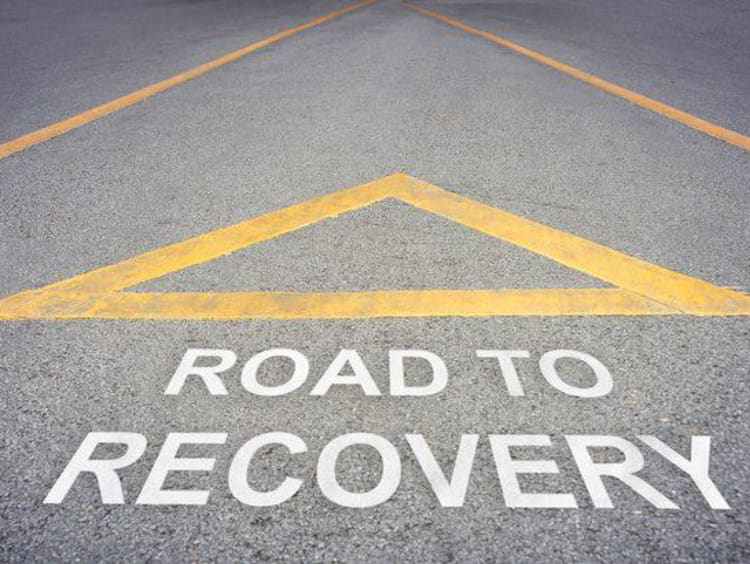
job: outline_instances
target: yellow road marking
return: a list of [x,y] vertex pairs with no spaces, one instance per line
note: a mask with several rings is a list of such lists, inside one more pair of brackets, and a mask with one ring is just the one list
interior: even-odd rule
[[[316,198],[178,243],[35,290],[31,290],[0,300],[0,319],[71,319],[94,318],[125,319],[300,319],[447,316],[674,315],[685,314],[703,316],[750,315],[750,297],[637,259],[587,240],[514,215],[442,189],[404,174],[395,174],[379,180]],[[266,241],[324,220],[377,203],[391,197],[498,239],[506,241],[617,286],[609,289],[453,290],[414,290],[310,293],[294,292],[171,293],[127,293],[127,288],[233,252],[262,241]]]
[[443,190],[417,179],[409,178],[399,198],[421,209],[450,219],[475,230],[512,243],[623,289],[631,291],[685,313],[709,315],[727,313],[736,308],[745,311],[750,305],[750,298],[689,276],[683,275],[627,255],[585,239],[520,217]]
[[314,19],[304,24],[282,31],[262,40],[208,62],[132,93],[103,104],[10,141],[0,144],[0,159],[4,158],[77,128],[179,85],[279,41],[374,3],[378,0],[365,0]]
[[622,315],[666,315],[678,312],[625,290],[615,289],[576,289],[571,290],[419,290],[309,293],[293,292],[173,293],[115,293],[79,301],[73,306],[51,307],[45,311],[43,318],[66,319],[159,319],[228,320],[251,319],[321,319],[442,316],[483,317],[493,316],[610,315],[616,310]]
[[750,137],[715,124],[678,109],[602,79],[527,48],[449,17],[406,2],[404,5],[408,8],[443,22],[461,30],[478,36],[495,43],[566,74],[604,91],[690,127],[750,152]]
[[47,286],[44,291],[70,295],[74,294],[89,295],[115,292],[219,257],[263,241],[277,237],[328,218],[361,208],[386,198],[396,192],[400,177],[392,176],[384,179],[314,199],[255,218],[146,253],[110,266],[106,267]]

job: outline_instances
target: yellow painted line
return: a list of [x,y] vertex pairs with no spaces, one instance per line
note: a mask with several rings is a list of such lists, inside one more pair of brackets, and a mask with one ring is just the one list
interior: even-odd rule
[[378,0],[365,0],[316,18],[304,24],[277,33],[257,42],[159,82],[124,96],[85,111],[81,113],[15,139],[0,144],[0,159],[4,158],[94,121],[193,79],[213,70],[284,39],[327,22],[356,10],[372,4]]
[[402,182],[402,178],[397,174],[380,180],[330,194],[269,213],[265,215],[223,228],[142,254],[130,259],[55,283],[38,290],[32,290],[0,301],[0,309],[11,301],[27,303],[35,302],[40,307],[59,302],[62,297],[99,295],[115,292],[222,256],[350,211],[362,208],[391,196]]
[[697,315],[711,315],[750,314],[750,297],[647,262],[585,239],[515,215],[444,190],[417,179],[408,178],[401,188],[400,199],[427,212],[442,216],[467,227],[514,244],[623,289],[636,293],[682,312]]
[[434,12],[418,6],[405,3],[406,7],[466,32],[476,35],[497,44],[584,82],[599,89],[694,129],[712,136],[750,152],[750,137],[702,119],[691,114],[600,78],[558,61],[552,58],[480,29],[474,27],[439,13]]
[[[578,315],[750,315],[750,297],[637,259],[587,240],[514,215],[399,173],[379,180],[317,198],[146,253],[124,261],[35,290],[31,290],[0,300],[0,319],[250,319],[255,318],[298,319],[443,316]],[[387,199],[392,198],[541,255],[612,284],[615,288],[599,289],[395,290],[344,292],[127,293],[125,289],[322,221]]]
[[176,293],[117,293],[88,298],[72,304],[52,306],[44,311],[44,319],[135,319],[160,320],[324,319],[397,317],[573,316],[584,315],[674,315],[679,313],[653,301],[620,289],[567,289],[559,290],[416,290],[310,293],[292,292]]

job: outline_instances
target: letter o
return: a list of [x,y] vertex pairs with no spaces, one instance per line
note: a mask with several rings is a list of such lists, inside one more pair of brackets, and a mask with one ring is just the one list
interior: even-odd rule
[[[289,393],[297,389],[306,381],[309,371],[309,362],[306,356],[298,351],[291,349],[270,349],[259,353],[250,358],[243,368],[241,377],[242,385],[247,391],[260,396],[277,396]],[[261,363],[272,357],[285,357],[291,359],[294,363],[294,371],[291,377],[286,383],[276,386],[265,386],[257,381],[257,372]]]
[[[612,376],[608,370],[599,360],[588,354],[573,350],[554,350],[543,354],[539,362],[540,369],[547,382],[558,390],[568,395],[585,398],[593,398],[605,396],[612,390],[613,386]],[[572,358],[582,361],[592,368],[597,380],[593,386],[586,388],[577,387],[564,382],[560,377],[556,369],[556,362],[562,358]]]
[[[377,435],[368,433],[352,433],[337,437],[328,443],[321,452],[317,467],[317,479],[320,490],[328,499],[337,504],[345,507],[360,508],[372,507],[388,500],[398,488],[401,477],[401,463],[397,449],[387,440]],[[366,492],[351,492],[341,487],[336,477],[336,463],[341,452],[346,448],[358,444],[374,447],[380,455],[382,463],[382,474],[378,485]]]

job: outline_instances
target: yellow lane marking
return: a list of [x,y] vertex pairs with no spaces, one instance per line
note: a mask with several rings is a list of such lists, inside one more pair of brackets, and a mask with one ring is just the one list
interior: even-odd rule
[[750,298],[729,290],[652,264],[582,238],[526,219],[446,191],[417,179],[409,178],[401,192],[400,199],[428,212],[448,218],[465,226],[514,244],[616,286],[636,293],[685,313],[700,315],[724,315],[734,311],[750,311]]
[[334,319],[351,318],[460,316],[464,317],[582,315],[611,315],[614,310],[623,315],[670,315],[678,312],[627,291],[618,289],[564,289],[560,290],[419,290],[309,293],[293,292],[172,293],[115,293],[78,301],[73,307],[49,307],[42,317],[49,319],[155,319],[168,320],[181,319],[204,320],[278,319]]
[[[71,319],[94,318],[127,319],[248,319],[257,318],[296,319],[443,316],[677,315],[684,314],[703,316],[750,315],[750,297],[659,267],[587,240],[514,215],[442,189],[404,174],[395,174],[379,180],[303,202],[227,227],[35,290],[31,290],[0,300],[0,319]],[[390,197],[541,255],[612,284],[617,288],[600,289],[400,290],[313,293],[295,292],[168,293],[126,293],[124,289],[193,266],[336,216],[374,204]]]
[[393,194],[400,182],[398,177],[392,176],[384,179],[327,195],[269,213],[265,215],[154,250],[116,264],[95,270],[45,287],[43,293],[74,294],[89,295],[115,292],[186,268],[206,262],[260,242],[268,240],[341,214],[368,206]]
[[406,2],[404,5],[408,8],[443,22],[468,33],[474,34],[557,70],[611,94],[690,127],[750,152],[750,137],[715,124],[678,109],[602,79],[527,48],[449,17]]
[[193,79],[213,70],[284,39],[374,3],[378,0],[365,0],[314,19],[304,24],[280,32],[235,51],[134,92],[98,106],[10,141],[0,144],[0,159],[4,158],[77,128]]

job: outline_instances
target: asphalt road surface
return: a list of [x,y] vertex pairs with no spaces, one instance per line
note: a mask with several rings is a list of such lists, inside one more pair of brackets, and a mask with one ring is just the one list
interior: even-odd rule
[[[440,290],[632,290],[630,263],[561,244],[554,232],[535,227],[529,236],[545,239],[557,258],[467,227],[474,217],[495,218],[488,209],[457,222],[407,204],[401,198],[381,201],[292,230],[284,220],[268,221],[276,235],[230,253],[219,245],[209,261],[201,239],[189,245],[199,256],[185,269],[146,270],[179,254],[168,250],[135,273],[142,278],[124,291],[146,296],[135,315],[96,315],[88,294],[65,293],[70,319],[51,307],[0,308],[0,559],[6,561],[264,560],[345,561],[740,561],[750,559],[750,310],[708,303],[709,315],[685,314],[693,281],[665,316],[623,311],[532,314],[536,298],[523,301],[514,315],[469,315],[472,304]],[[741,305],[750,284],[750,149],[613,94],[519,53],[394,1],[383,0],[324,20],[212,70],[39,143],[24,142],[0,161],[0,297],[13,296],[322,196],[401,173],[458,195],[710,284]],[[16,139],[296,26],[354,5],[345,1],[137,0],[9,0],[0,5],[0,143]],[[739,134],[750,135],[750,6],[742,2],[580,0],[498,1],[413,3]],[[401,461],[397,488],[371,507],[346,507],[321,475],[334,459],[327,445],[355,432],[387,439]],[[114,459],[132,451],[135,460],[118,470],[124,503],[105,503],[93,473],[81,473],[58,504],[44,501],[90,433],[140,434],[148,443],[141,457],[134,446],[99,444],[90,459]],[[353,315],[200,316],[230,293],[282,292],[269,307],[299,313],[290,296],[313,292],[327,308],[350,306],[359,291],[375,297]],[[293,349],[310,360],[306,382],[284,395],[264,396],[245,390],[242,365],[267,349]],[[605,508],[572,444],[577,436],[623,439],[644,456],[643,469],[601,479],[613,507]],[[613,386],[597,397],[577,397],[548,381],[538,361],[554,350],[577,350],[601,362]],[[264,508],[240,500],[228,476],[243,443],[272,431],[297,435],[308,451],[294,454],[279,444],[264,447],[241,468],[242,484],[272,492],[287,477],[303,481],[293,497]],[[389,350],[428,350],[445,362],[446,387],[423,397],[390,394]],[[211,445],[187,436],[177,456],[216,460],[192,472],[168,467],[163,489],[210,492],[206,503],[179,505],[182,493],[148,505],[142,489],[171,433],[214,433]],[[449,481],[462,435],[479,436],[464,500],[447,508],[406,435],[420,434]],[[333,471],[341,489],[360,494],[392,479],[396,462],[382,460],[373,446],[355,445],[343,450]],[[513,459],[533,461],[517,474],[523,493],[571,494],[575,507],[551,508],[552,496],[537,498],[541,507],[514,507],[506,464],[493,457],[490,436],[547,436],[550,445],[513,447]],[[227,394],[214,396],[200,377],[190,375],[177,395],[165,393],[188,349],[220,349],[236,353],[236,364],[219,375]],[[343,349],[356,350],[381,395],[368,395],[362,385],[333,385],[322,395],[310,394]],[[700,437],[711,436],[709,479],[729,508],[706,495],[706,473],[695,479],[637,437],[654,436],[700,466]],[[514,362],[524,395],[513,395],[496,359],[477,357],[477,350],[529,351]],[[590,390],[597,378],[587,362],[568,358],[558,362],[559,376],[577,390]],[[257,375],[265,386],[281,386],[293,373],[289,358],[263,361]],[[148,299],[153,293],[201,293],[163,320]],[[590,463],[621,468],[632,452],[590,444]],[[404,363],[410,384],[425,387],[435,375],[423,357]],[[433,303],[390,291],[435,291],[434,315],[406,316]],[[362,367],[349,364],[340,371],[363,379]],[[643,482],[678,507],[665,507]],[[598,266],[574,269],[569,260]]]

